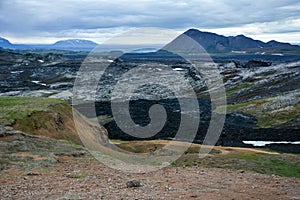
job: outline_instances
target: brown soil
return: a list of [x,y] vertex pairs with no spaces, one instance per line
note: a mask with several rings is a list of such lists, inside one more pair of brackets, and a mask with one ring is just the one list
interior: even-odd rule
[[261,154],[278,155],[280,154],[276,152],[271,152],[260,150],[248,148],[244,148],[232,147],[225,147],[217,146],[213,148],[220,150],[224,153],[235,152],[248,153]]
[[[150,140],[148,141],[136,141],[124,142],[126,141],[120,142],[116,141],[112,141],[112,143],[127,151],[138,153],[145,153],[150,151],[155,148],[156,149],[160,149],[165,145],[169,143],[171,141],[165,140]],[[192,143],[190,146],[190,149],[195,148],[199,149],[200,148],[212,148],[212,150],[217,150],[221,152],[219,153],[226,154],[233,152],[247,153],[254,154],[264,154],[275,155],[279,155],[279,153],[277,152],[270,152],[256,149],[246,148],[231,147],[215,146],[214,147],[208,146],[204,146],[200,144],[196,144]],[[172,141],[172,143],[178,146],[183,145],[181,146],[186,146],[185,142],[176,141]]]
[[[154,172],[139,174],[124,173],[105,166],[88,154],[76,157],[72,145],[44,137],[31,136],[21,133],[11,133],[7,130],[7,134],[0,139],[0,153],[3,166],[0,170],[0,199],[149,199],[252,199],[300,199],[300,178],[288,178],[271,175],[265,175],[247,171],[215,168],[205,168],[200,165],[189,167],[167,167]],[[29,132],[33,134],[51,137],[57,139],[66,139],[79,144],[79,136],[76,131],[89,146],[97,149],[99,144],[107,144],[106,132],[104,128],[91,122],[75,111],[78,125],[75,130],[72,112],[58,105],[49,112],[35,113],[28,117],[28,121],[18,121],[13,128],[20,130],[25,127],[34,127]],[[159,148],[167,143],[167,141],[139,141],[141,142],[119,143],[124,149],[135,152],[149,152],[153,147]],[[269,153],[258,150],[215,147],[214,150],[224,154],[237,151],[251,153]],[[139,187],[128,187],[128,181],[136,180],[142,185]],[[200,145],[192,144],[190,151],[198,150]],[[177,145],[185,145],[178,141]],[[30,126],[26,123],[34,123]],[[9,164],[5,164],[9,158]]]
[[[114,170],[103,165],[89,155],[83,157],[63,159],[50,167],[40,167],[29,170],[11,168],[0,172],[0,198],[3,199],[232,199],[300,199],[300,179],[264,175],[251,172],[247,172],[235,170],[211,168],[204,168],[199,166],[182,168],[183,167],[169,167],[153,172],[142,174],[132,174]],[[141,182],[141,187],[131,188],[126,187],[126,183],[132,180],[137,180]]]
[[36,161],[47,160],[49,159],[47,157],[43,157],[38,155],[36,155],[29,153],[15,153],[13,154],[12,155],[12,156],[23,157],[29,157]]
[[32,135],[44,136],[56,139],[61,139],[73,142],[73,143],[82,145],[82,141],[80,138],[79,134],[86,136],[93,137],[96,135],[103,141],[100,143],[107,143],[107,133],[105,129],[101,126],[91,121],[84,116],[79,113],[80,112],[75,111],[75,113],[80,130],[77,130],[78,127],[75,126],[73,117],[72,108],[65,104],[50,105],[52,106],[46,111],[32,113],[31,115],[26,118],[22,120],[17,120],[13,126],[15,130],[19,130]]

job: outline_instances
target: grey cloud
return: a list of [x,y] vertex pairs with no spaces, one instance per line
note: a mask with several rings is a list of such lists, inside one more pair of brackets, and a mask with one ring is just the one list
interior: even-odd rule
[[273,22],[288,19],[300,19],[300,4],[298,0],[291,0],[281,1],[273,0],[257,1],[253,3],[247,0],[235,1],[223,0],[215,1],[209,0],[173,1],[169,0],[163,1],[136,0],[128,1],[121,0],[109,1],[105,0],[97,1],[75,1],[69,0],[55,1],[27,0],[29,1],[13,0],[2,0],[0,3],[0,32],[13,33],[16,35],[28,34],[37,35],[45,32],[54,34],[76,29],[94,29],[105,28],[128,27],[144,27],[148,26],[157,27],[179,29],[185,29],[190,27],[203,28],[218,28],[233,27],[256,23]]

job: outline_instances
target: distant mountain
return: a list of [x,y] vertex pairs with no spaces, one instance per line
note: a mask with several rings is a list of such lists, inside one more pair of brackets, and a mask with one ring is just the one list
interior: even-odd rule
[[148,53],[155,52],[159,49],[157,48],[139,48],[141,49],[136,49],[131,52],[132,53]]
[[220,35],[213,33],[207,32],[203,32],[196,29],[190,29],[182,34],[189,36],[200,44],[207,52],[212,53],[224,53],[237,52],[260,53],[289,53],[293,54],[295,53],[300,54],[300,46],[296,45],[292,45],[288,43],[284,43],[278,42],[273,40],[266,43],[261,41],[250,38],[243,35],[233,36],[225,37],[227,36]]
[[13,44],[10,43],[7,39],[3,38],[0,37],[0,47],[5,48],[12,48]]
[[[262,55],[267,54],[277,54],[300,55],[300,46],[287,43],[283,43],[273,40],[266,43],[259,40],[255,40],[249,37],[243,35],[231,36],[228,37],[214,33],[208,32],[203,32],[196,29],[190,29],[183,33],[183,34],[190,37],[199,43],[209,53],[246,53]],[[27,44],[12,44],[6,39],[0,37],[0,48],[9,49],[31,49],[40,50],[38,49],[47,50],[53,49],[56,50],[81,51],[90,51],[94,49],[98,44],[94,42],[88,40],[76,39],[62,40],[52,44],[31,45]],[[139,47],[136,53],[144,53],[153,51],[153,49],[147,48],[142,49]],[[179,35],[175,40],[179,45],[184,45],[177,41],[181,39]],[[108,51],[112,49],[104,49]]]
[[288,48],[292,46],[295,47],[297,47],[297,45],[292,45],[288,43],[284,43],[278,42],[274,40],[269,41],[268,43],[265,43],[269,46],[274,47],[279,47]]
[[59,41],[53,44],[52,47],[53,49],[68,50],[91,50],[97,46],[98,44],[94,42],[88,40],[72,39],[68,39],[70,40],[65,40]]
[[9,49],[44,49],[48,50],[52,49],[59,50],[80,51],[90,51],[95,48],[98,44],[94,42],[87,40],[75,39],[65,40],[59,41],[53,44],[14,44],[10,43],[7,39],[3,38],[0,37],[0,48]]

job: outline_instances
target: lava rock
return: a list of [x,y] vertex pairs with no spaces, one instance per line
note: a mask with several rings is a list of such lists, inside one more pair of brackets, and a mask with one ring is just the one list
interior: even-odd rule
[[247,62],[244,66],[246,68],[250,68],[263,67],[267,67],[272,65],[272,62],[268,62],[253,60],[251,60]]
[[30,176],[40,176],[42,174],[38,172],[30,172],[25,175]]
[[135,180],[130,180],[132,181],[128,181],[126,184],[126,186],[127,188],[140,187],[142,186],[140,182],[141,181]]

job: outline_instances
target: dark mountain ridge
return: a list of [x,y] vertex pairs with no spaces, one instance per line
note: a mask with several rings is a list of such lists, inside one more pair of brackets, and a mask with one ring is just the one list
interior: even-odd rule
[[208,32],[203,32],[196,29],[190,29],[182,34],[190,37],[199,43],[209,53],[228,53],[232,52],[241,53],[255,53],[259,54],[272,53],[300,53],[300,46],[296,45],[292,45],[288,43],[283,43],[273,40],[266,43],[259,40],[255,40],[249,37],[243,35],[231,36],[228,37],[214,33]]

